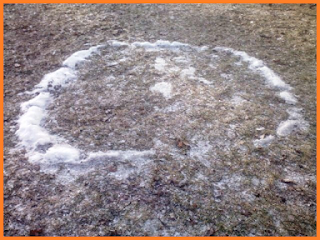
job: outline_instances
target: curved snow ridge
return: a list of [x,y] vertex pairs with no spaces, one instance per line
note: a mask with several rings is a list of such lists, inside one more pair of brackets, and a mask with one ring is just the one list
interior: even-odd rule
[[289,115],[289,119],[280,123],[276,131],[278,136],[287,136],[293,132],[293,131],[298,130],[303,131],[307,131],[309,127],[309,123],[303,119],[303,117],[301,113],[299,113],[303,110],[300,108],[290,108],[286,110]]
[[[247,62],[250,70],[256,72],[265,79],[267,84],[275,89],[280,90],[279,97],[285,100],[286,104],[293,105],[297,104],[297,98],[289,91],[293,89],[290,85],[285,83],[274,71],[267,67],[263,61],[249,55],[245,52],[241,51],[237,51],[233,49],[225,47],[215,47],[214,50],[232,53],[234,55],[240,57],[241,61]],[[290,135],[294,130],[306,131],[308,128],[308,124],[299,113],[299,117],[293,117],[292,112],[292,107],[291,113],[287,111],[289,114],[289,119],[280,123],[275,133],[280,137]],[[265,138],[252,141],[255,147],[265,147],[270,145],[275,138],[275,137],[271,135]],[[297,111],[295,109],[295,115],[297,115]]]
[[[28,94],[38,94],[34,97],[20,105],[22,114],[17,121],[19,128],[16,133],[20,141],[17,147],[24,147],[27,151],[28,160],[32,163],[41,165],[44,172],[53,170],[49,167],[58,164],[74,164],[78,165],[81,163],[90,162],[94,159],[104,158],[105,159],[115,158],[123,160],[135,161],[143,159],[156,153],[152,150],[148,151],[111,151],[92,153],[88,153],[86,158],[81,158],[81,150],[67,144],[65,140],[55,135],[51,135],[42,125],[47,115],[46,109],[49,104],[55,100],[52,92],[62,88],[66,88],[73,82],[77,80],[77,72],[76,68],[80,63],[85,61],[94,54],[99,52],[99,49],[105,45],[99,45],[86,50],[82,50],[74,53],[63,62],[63,66],[56,71],[46,74],[32,92],[28,92]],[[114,173],[117,178],[123,175],[127,176],[128,172],[124,173]],[[88,171],[92,170],[94,167],[91,163],[90,166],[86,166]],[[138,169],[141,169],[142,163],[137,163]],[[44,152],[43,148],[46,146],[50,146]],[[126,44],[114,43],[121,46]],[[72,171],[75,177],[74,171]]]
[[75,68],[76,65],[84,61],[94,53],[97,53],[99,48],[103,45],[99,45],[86,50],[82,50],[75,53],[66,59],[63,63],[64,66],[53,72],[46,74],[40,82],[31,93],[35,94],[38,93],[36,96],[28,101],[21,104],[21,108],[22,114],[18,120],[19,128],[16,133],[19,137],[20,143],[19,145],[24,147],[29,151],[34,152],[39,145],[53,144],[58,142],[58,137],[49,134],[47,130],[42,127],[42,123],[47,114],[45,110],[49,103],[53,102],[54,98],[50,91],[54,91],[58,88],[65,88],[72,82],[77,80],[77,72]]
[[263,77],[265,78],[267,83],[273,87],[285,90],[291,90],[292,88],[287,84],[273,71],[265,65],[263,61],[256,58],[248,55],[246,52],[242,51],[237,51],[231,48],[223,47],[215,47],[214,50],[219,51],[229,52],[236,56],[240,57],[242,61],[247,62],[249,65],[249,69],[250,69],[258,73]]
[[203,51],[208,50],[208,47],[206,46],[199,47],[188,44],[183,43],[174,41],[172,42],[164,40],[157,40],[157,41],[153,43],[149,42],[143,42],[137,41],[132,43],[122,42],[115,40],[109,40],[108,43],[112,46],[117,47],[121,47],[125,46],[134,48],[135,47],[140,47],[145,49],[149,51],[160,51],[161,49],[166,50],[178,50],[191,49],[196,50],[200,52]]
[[235,56],[239,56],[241,60],[248,63],[249,65],[249,69],[260,74],[266,81],[268,85],[277,89],[281,90],[279,97],[286,101],[285,102],[289,104],[293,104],[293,105],[297,103],[297,100],[292,93],[288,92],[293,89],[290,85],[285,83],[274,71],[267,67],[263,61],[251,56],[250,56],[245,52],[241,51],[237,51],[233,49],[224,47],[216,47],[215,50],[220,51],[229,52],[235,55]]

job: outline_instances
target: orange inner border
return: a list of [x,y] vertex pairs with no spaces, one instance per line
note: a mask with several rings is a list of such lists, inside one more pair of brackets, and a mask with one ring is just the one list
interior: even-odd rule
[[[318,3],[318,1],[308,1],[286,0],[277,1],[271,0],[259,0],[261,1],[253,0],[248,0],[244,1],[238,0],[239,1],[232,0],[227,1],[197,0],[167,0],[163,1],[155,0],[120,0],[116,1],[104,0],[96,0],[92,1],[80,0],[50,0],[46,1],[42,0],[35,0],[31,1],[25,0],[0,0],[1,4],[0,6],[1,14],[1,26],[0,30],[1,36],[0,43],[2,47],[0,51],[1,57],[1,64],[0,68],[1,72],[0,79],[1,86],[0,87],[0,94],[2,97],[0,101],[0,108],[2,112],[0,117],[1,127],[0,137],[1,135],[0,147],[2,150],[1,155],[2,159],[1,164],[0,182],[1,186],[0,190],[1,196],[0,202],[1,206],[0,227],[0,237],[4,239],[4,228],[3,224],[4,222],[3,209],[4,205],[3,200],[3,153],[4,142],[3,127],[3,36],[4,32],[3,27],[3,5],[13,3],[82,3],[151,3],[220,3],[298,3]],[[317,83],[317,121],[320,116],[318,102],[320,86]],[[203,238],[205,237],[179,237],[179,239],[196,239]],[[162,238],[160,237],[129,237],[129,238],[139,239],[152,238]],[[84,238],[91,238],[89,237],[58,237],[61,238],[73,239]],[[318,52],[318,46],[320,41],[317,37],[317,63],[320,58]],[[319,224],[317,224],[317,237],[301,237],[304,238],[318,238],[318,235],[320,228]],[[317,164],[318,166],[319,147],[317,139]],[[318,33],[320,28],[318,24],[319,20],[319,15],[317,14],[317,31]],[[8,237],[11,239],[25,239],[25,237]],[[269,239],[275,237],[253,237],[260,239]],[[320,179],[319,174],[319,170],[317,167],[317,183]],[[320,132],[319,130],[318,121],[317,122],[317,137]],[[239,237],[218,237],[220,238],[224,238],[235,239]],[[296,237],[280,237],[283,239],[290,239]],[[53,239],[56,237],[41,237],[40,238]],[[116,237],[118,239],[127,239],[128,237]],[[318,78],[319,67],[317,64],[317,80]],[[319,219],[319,212],[317,207],[317,219]],[[317,184],[317,197],[319,194],[319,189]],[[37,239],[40,237],[27,237],[33,239],[35,238]],[[101,237],[104,238],[115,238],[113,237]],[[318,207],[318,197],[317,199],[317,205]],[[164,237],[167,238],[174,238],[172,237]],[[318,5],[317,7],[317,12],[318,14]]]

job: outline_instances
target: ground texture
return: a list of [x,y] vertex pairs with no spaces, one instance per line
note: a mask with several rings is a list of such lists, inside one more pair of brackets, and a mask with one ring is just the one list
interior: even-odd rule
[[[86,5],[4,5],[4,235],[9,236],[45,235],[50,236],[234,236],[316,236],[316,7],[312,5],[216,5]],[[86,61],[76,66],[77,80],[66,87],[53,86],[46,92],[55,98],[46,108],[46,118],[40,123],[51,135],[58,136],[61,142],[79,150],[79,154],[67,154],[67,148],[54,148],[51,143],[40,144],[30,151],[27,146],[21,147],[21,135],[15,133],[23,126],[18,120],[24,113],[20,105],[35,97],[30,93],[45,75],[61,68],[62,62],[75,52],[99,45],[104,45]],[[248,55],[264,62],[260,70],[267,66],[283,80],[294,98],[283,97],[281,88],[273,87],[259,71],[236,51],[245,51]],[[280,128],[287,119],[294,127],[288,131]],[[66,155],[57,155],[54,150],[62,150]],[[171,45],[175,41],[189,45]]]

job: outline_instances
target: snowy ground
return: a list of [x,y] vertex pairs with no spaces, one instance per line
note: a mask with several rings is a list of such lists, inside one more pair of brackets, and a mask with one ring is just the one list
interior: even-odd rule
[[[4,151],[5,169],[5,235],[87,235],[91,236],[126,235],[204,236],[211,235],[315,235],[315,192],[316,186],[315,163],[315,78],[315,11],[311,5],[128,5],[6,5],[5,10],[5,106],[4,113],[5,147]],[[48,33],[39,26],[32,26],[48,21],[47,16],[58,12],[62,17],[52,21],[47,27],[57,39],[55,44],[41,37]],[[11,42],[21,31],[24,38],[39,38],[41,48],[30,47],[25,41]],[[233,28],[237,21],[250,22],[241,27]],[[27,17],[28,21],[15,21],[18,15]],[[292,17],[299,19],[296,27],[292,25]],[[158,26],[148,21],[149,16],[158,22]],[[242,31],[252,33],[241,36]],[[202,20],[197,19],[200,10]],[[29,51],[21,52],[24,46]],[[71,39],[64,36],[71,33]],[[39,50],[40,56],[33,55]]]

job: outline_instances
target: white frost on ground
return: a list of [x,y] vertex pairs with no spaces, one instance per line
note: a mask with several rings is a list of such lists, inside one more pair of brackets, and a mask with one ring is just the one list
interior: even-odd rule
[[102,159],[108,158],[112,158],[127,159],[125,160],[131,159],[140,158],[152,155],[156,153],[152,150],[140,151],[129,150],[127,151],[113,150],[109,150],[111,151],[103,152],[101,151],[97,152],[93,152],[89,153],[87,158],[83,161],[101,160]]
[[157,83],[152,87],[149,89],[153,92],[158,92],[162,94],[166,99],[170,99],[172,97],[171,94],[172,90],[172,86],[171,83],[163,82],[159,82],[161,83]]
[[165,66],[167,65],[165,60],[163,58],[159,57],[157,57],[155,61],[155,69],[159,71],[163,71],[165,70]]
[[187,78],[194,79],[195,77],[194,75],[196,71],[196,69],[192,67],[188,67],[190,68],[184,69],[182,70],[180,74],[181,77],[183,78]]
[[220,76],[225,79],[230,80],[232,80],[232,74],[221,73]]
[[177,63],[189,63],[190,61],[184,57],[182,56],[178,56],[180,57],[176,57],[172,59]]
[[104,161],[104,162],[112,160],[121,163],[117,168],[115,172],[110,172],[109,174],[119,180],[122,180],[128,178],[130,174],[135,173],[142,174],[146,176],[148,175],[148,167],[152,159],[151,157],[155,154],[155,150],[137,151],[133,150],[123,151],[115,150],[111,150],[106,152],[97,152],[89,153],[88,157],[82,162],[87,162],[91,165],[92,162],[100,161]]
[[108,43],[114,47],[116,47],[129,46],[129,44],[124,42],[122,42],[115,40],[109,40]]
[[173,42],[161,40],[159,40],[154,43],[146,42],[136,42],[132,43],[133,46],[146,48],[147,49],[153,49],[157,50],[162,49],[177,49],[189,47],[188,48],[192,47],[190,45],[178,42]]
[[270,135],[266,137],[261,137],[260,139],[256,140],[253,141],[255,147],[266,147],[270,145],[275,138],[274,136]]
[[214,83],[212,82],[211,82],[204,78],[200,77],[196,79],[199,79],[197,80],[205,84],[210,85]]
[[240,96],[236,95],[232,97],[231,102],[233,104],[237,106],[241,105],[246,102],[248,101],[244,99]]
[[212,147],[208,141],[197,140],[196,138],[193,138],[193,141],[197,143],[196,144],[191,146],[189,154],[190,154],[190,157],[198,159],[207,167],[211,167],[211,163],[207,160],[206,155],[208,156],[211,154],[209,154],[212,149]]
[[202,77],[196,77],[195,75],[196,69],[193,67],[188,67],[188,68],[181,70],[180,75],[181,78],[185,78],[193,80],[198,80],[198,81],[203,83],[209,85],[213,84],[213,82],[211,82],[206,79]]

